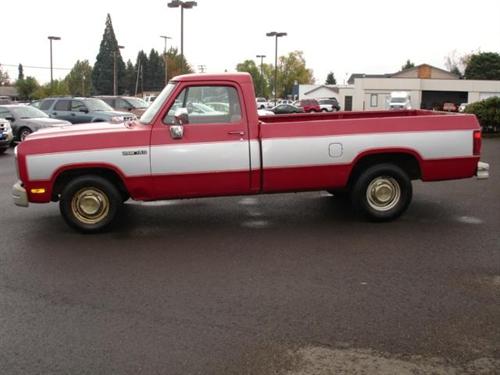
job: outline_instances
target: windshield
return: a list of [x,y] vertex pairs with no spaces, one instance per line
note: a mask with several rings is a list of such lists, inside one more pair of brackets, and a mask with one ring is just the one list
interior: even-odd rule
[[171,82],[167,84],[167,85],[158,96],[155,101],[151,104],[141,117],[140,122],[144,124],[150,124],[156,114],[161,108],[175,87],[177,82]]
[[145,108],[148,106],[146,102],[143,100],[139,98],[127,98],[127,101],[135,108]]
[[103,100],[95,98],[87,98],[89,99],[85,99],[85,104],[89,110],[90,111],[114,111],[114,109],[103,101]]
[[391,102],[394,103],[404,103],[408,100],[405,98],[391,98]]
[[21,106],[17,107],[11,107],[10,109],[17,118],[25,119],[34,118],[45,118],[49,117],[49,116],[40,110],[36,108],[27,106]]

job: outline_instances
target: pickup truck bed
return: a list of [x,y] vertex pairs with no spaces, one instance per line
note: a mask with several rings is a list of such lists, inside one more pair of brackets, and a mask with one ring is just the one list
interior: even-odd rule
[[[139,121],[122,124],[75,125],[39,131],[31,135],[16,149],[20,180],[13,187],[14,202],[22,207],[32,203],[60,202],[61,211],[68,224],[83,232],[99,231],[109,226],[125,199],[150,200],[320,190],[327,190],[338,196],[348,194],[356,210],[373,220],[393,220],[405,211],[412,198],[411,180],[433,181],[478,176],[484,178],[488,175],[486,165],[479,163],[481,143],[480,128],[475,116],[415,110],[282,115],[258,117],[252,81],[248,74],[202,75],[179,76],[173,79]],[[211,110],[205,103],[217,104],[217,110]]]

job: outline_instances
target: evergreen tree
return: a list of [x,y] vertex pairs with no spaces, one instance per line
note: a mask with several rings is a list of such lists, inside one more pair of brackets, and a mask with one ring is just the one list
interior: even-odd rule
[[116,66],[118,85],[118,93],[123,92],[126,84],[124,80],[125,72],[125,65],[121,56],[120,52],[113,28],[110,14],[108,14],[106,19],[104,32],[100,47],[92,73],[92,83],[96,94],[109,94],[113,93],[114,59],[116,55]]
[[329,72],[326,79],[325,84],[330,85],[334,85],[336,84],[336,80],[333,72]]
[[135,91],[137,75],[137,70],[133,63],[129,60],[128,60],[126,64],[125,75],[125,93],[128,95],[135,95]]
[[23,66],[24,65],[20,64],[18,66],[18,80],[22,81],[23,80],[24,80]]
[[164,62],[163,57],[155,50],[153,48],[150,52],[149,57],[142,51],[140,51],[140,57],[141,62],[143,69],[143,75],[144,81],[143,85],[144,91],[160,91],[164,86]]
[[415,67],[415,64],[408,59],[407,60],[406,62],[403,66],[402,64],[401,70],[405,70],[408,69]]
[[500,80],[500,54],[493,52],[484,52],[471,55],[467,62],[464,75],[466,79],[483,80]]

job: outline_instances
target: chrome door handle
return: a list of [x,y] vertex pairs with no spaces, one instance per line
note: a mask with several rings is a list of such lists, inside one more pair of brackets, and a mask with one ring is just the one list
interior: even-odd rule
[[228,134],[231,135],[235,135],[244,136],[245,134],[245,132],[243,131],[228,131],[227,135]]

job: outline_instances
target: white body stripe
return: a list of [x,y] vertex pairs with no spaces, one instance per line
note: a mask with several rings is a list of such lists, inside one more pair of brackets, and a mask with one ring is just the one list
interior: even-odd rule
[[[148,175],[201,173],[258,170],[261,166],[259,140],[237,141],[186,144],[106,149],[33,155],[27,155],[27,164],[30,180],[49,180],[57,170],[65,165],[87,163],[103,163],[115,166],[127,176],[141,176]],[[412,149],[419,153],[423,159],[432,159],[451,158],[472,156],[472,130],[463,131],[441,131],[350,135],[311,137],[280,138],[264,139],[262,143],[263,167],[268,168],[351,163],[362,152],[373,149],[396,148]],[[333,143],[340,144],[341,155],[332,155],[330,147]],[[148,151],[144,154],[124,155],[123,152],[139,151]]]
[[[263,139],[263,152],[264,168],[269,167],[304,166],[312,165],[345,164],[352,163],[358,154],[371,149],[386,148],[403,148],[415,150],[425,159],[434,159],[472,156],[472,131],[433,131],[429,132],[415,132],[331,136],[313,137],[281,138]],[[330,157],[329,146],[333,143],[342,144],[342,156],[334,158]]]
[[124,156],[122,152],[141,150],[149,151],[147,146],[145,147],[117,148],[86,151],[66,152],[62,153],[31,155],[27,155],[27,168],[30,180],[48,180],[60,168],[65,165],[87,163],[103,163],[113,165],[121,170],[127,176],[133,176],[148,175],[150,172],[150,167],[149,152],[142,155]]
[[250,155],[251,169],[254,170],[259,170],[261,167],[261,159],[260,146],[260,142],[256,140],[251,140],[250,143]]
[[151,159],[152,163],[151,168],[153,174],[172,174],[214,172],[221,171],[244,171],[250,169],[250,162],[248,141],[229,141],[227,142],[204,143],[172,145],[166,146],[155,146],[151,147]]

